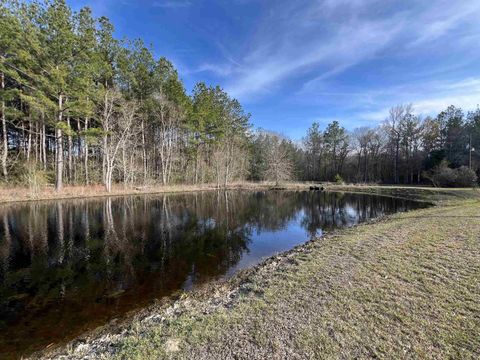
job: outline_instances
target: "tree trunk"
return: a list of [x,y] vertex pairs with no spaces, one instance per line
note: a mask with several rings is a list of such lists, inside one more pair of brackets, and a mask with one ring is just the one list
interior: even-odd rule
[[[56,167],[55,190],[57,191],[61,191],[63,187],[63,136],[62,129],[58,126],[57,126],[55,131],[56,135]],[[58,125],[61,124],[63,115],[63,99],[62,95],[59,95],[58,106]]]
[[108,143],[107,135],[104,135],[103,138],[103,147],[102,166],[102,180],[105,184],[106,183],[107,175],[107,153],[106,155]]
[[197,146],[195,157],[194,177],[194,184],[197,184],[198,182],[198,166],[199,150],[199,146]]
[[335,179],[335,175],[336,176],[338,172],[337,167],[336,150],[336,145],[334,142],[333,151],[333,168],[334,172],[333,176]]
[[394,183],[397,184],[398,184],[399,180],[398,175],[398,168],[399,150],[399,143],[400,142],[396,141],[395,149],[394,162]]
[[[88,152],[89,150],[87,138],[85,135],[84,140],[84,158],[85,184],[88,185],[89,185],[89,175],[88,162],[89,156]],[[89,130],[88,129],[88,117],[86,117],[85,120],[85,131]]]
[[78,176],[79,168],[83,167],[82,162],[84,158],[84,154],[83,153],[84,149],[82,145],[82,141],[81,132],[82,130],[81,121],[79,117],[77,120],[77,130],[78,134],[77,137],[76,146],[78,153],[76,157],[74,159],[74,180],[76,184],[78,180]]
[[107,161],[107,166],[105,183],[105,187],[106,191],[110,193],[112,189],[112,182],[113,164],[108,163]]
[[147,164],[146,147],[145,128],[144,124],[144,120],[142,118],[141,125],[142,147],[143,165],[143,181],[144,185],[145,185],[147,178]]
[[47,155],[46,136],[46,131],[44,119],[44,114],[42,111],[42,146],[41,146],[43,150],[42,151],[42,155],[43,169],[46,170],[47,166]]
[[233,146],[231,142],[227,143],[227,148],[225,164],[225,168],[224,187],[226,189],[228,185],[229,174],[230,172],[230,167],[232,159],[233,153]]
[[71,116],[67,115],[67,123],[69,130],[68,135],[67,133],[68,151],[68,179],[69,183],[72,183],[73,177],[73,142],[72,137],[70,133],[71,127],[70,121],[70,117]]
[[228,184],[229,170],[230,170],[229,161],[227,161],[225,169],[224,186],[224,188],[227,188]]
[[365,150],[364,155],[364,182],[367,183],[368,181],[368,155],[367,150]]
[[30,161],[32,142],[32,130],[31,115],[29,115],[28,128],[29,126],[27,141],[27,150],[26,157],[28,163]]
[[[6,122],[6,107],[5,102],[6,101],[2,100],[1,108],[2,112],[1,116],[2,126],[3,141],[2,142],[2,156],[1,160],[2,166],[2,173],[5,180],[7,180],[8,174],[7,166],[8,150],[8,136]],[[4,90],[5,88],[5,78],[4,73],[1,73],[1,89]]]
[[215,166],[216,172],[216,188],[219,189],[220,187],[220,162],[218,158],[217,157]]
[[[107,160],[107,137],[106,132],[103,136],[103,140],[102,163],[102,181],[105,185],[106,182]],[[109,128],[108,107],[108,96],[109,92],[105,90],[104,99],[103,124],[103,130],[108,133]],[[107,89],[107,84],[105,84],[105,89]]]
[[39,140],[40,136],[39,131],[38,121],[36,121],[35,124],[35,136],[34,140],[35,158],[35,163],[38,164],[39,158]]

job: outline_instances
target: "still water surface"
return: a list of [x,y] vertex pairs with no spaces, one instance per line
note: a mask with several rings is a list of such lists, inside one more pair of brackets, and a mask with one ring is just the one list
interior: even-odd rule
[[15,357],[41,349],[49,344],[67,340],[129,311],[149,304],[180,289],[188,289],[195,285],[220,277],[230,276],[240,269],[257,264],[264,258],[293,247],[334,228],[347,227],[377,216],[418,208],[424,205],[411,201],[370,195],[310,192],[263,192],[229,191],[190,194],[134,196],[30,203],[0,206],[0,358]]

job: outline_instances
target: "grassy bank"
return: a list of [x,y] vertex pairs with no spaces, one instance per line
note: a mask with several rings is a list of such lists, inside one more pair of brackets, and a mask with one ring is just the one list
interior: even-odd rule
[[480,204],[476,191],[460,201],[458,195],[439,192],[436,196],[445,205],[391,216],[382,220],[339,231],[271,259],[223,284],[216,284],[183,296],[172,305],[161,307],[139,315],[114,333],[107,331],[56,351],[54,356],[119,359],[176,358],[215,359],[238,358],[253,359],[276,358],[450,358],[473,359],[480,357]]
[[343,191],[372,194],[386,196],[390,196],[415,200],[425,201],[437,204],[452,204],[460,201],[480,199],[480,190],[477,188],[441,188],[413,186],[364,185],[341,185],[332,184],[326,185],[326,189],[330,191]]

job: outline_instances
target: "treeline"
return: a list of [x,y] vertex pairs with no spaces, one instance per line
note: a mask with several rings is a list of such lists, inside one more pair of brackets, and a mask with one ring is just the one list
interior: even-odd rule
[[189,96],[174,66],[165,58],[155,59],[150,49],[140,40],[115,40],[113,26],[106,17],[94,18],[89,7],[73,13],[64,0],[53,0],[43,2],[2,1],[0,7],[1,144],[0,155],[3,181],[33,184],[54,183],[57,190],[61,189],[64,183],[73,184],[103,183],[108,191],[113,183],[136,184],[187,182],[191,183],[210,182],[225,185],[232,180],[246,177],[248,171],[249,131],[249,114],[245,113],[238,101],[232,98],[220,88],[198,83]]
[[480,109],[465,114],[461,109],[451,106],[437,116],[422,118],[414,114],[411,104],[392,107],[386,120],[380,125],[374,128],[366,127],[359,128],[350,133],[335,121],[329,124],[323,132],[317,122],[312,125],[304,139],[303,144],[292,151],[291,161],[295,164],[298,177],[304,180],[323,181],[373,182],[399,184],[411,184],[432,183],[437,186],[469,186],[475,184],[480,168],[479,154],[480,146]]
[[238,102],[219,87],[200,83],[188,94],[174,66],[165,58],[156,59],[149,48],[140,40],[115,40],[113,26],[106,17],[94,18],[89,7],[73,13],[64,0],[23,2],[4,0],[0,2],[0,155],[1,181],[12,184],[26,184],[35,189],[48,183],[60,190],[64,183],[75,185],[104,184],[108,192],[116,182],[129,186],[138,185],[184,183],[216,183],[219,188],[235,180],[271,180],[277,183],[288,180],[367,182],[405,184],[433,183],[438,186],[470,186],[476,182],[480,166],[480,109],[466,114],[452,105],[437,116],[422,118],[414,114],[411,105],[400,105],[392,108],[388,117],[380,126],[373,128],[364,127],[349,132],[335,120],[322,130],[317,122],[312,125],[301,143],[296,143],[282,136],[264,131],[253,131],[249,122],[250,117]]

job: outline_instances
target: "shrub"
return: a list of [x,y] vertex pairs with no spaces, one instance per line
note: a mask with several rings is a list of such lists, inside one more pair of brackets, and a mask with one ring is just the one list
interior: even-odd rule
[[26,162],[23,169],[22,179],[24,184],[28,186],[30,190],[31,196],[35,198],[38,194],[41,188],[47,184],[48,178],[47,173],[37,168],[36,164],[32,162]]
[[337,173],[334,179],[335,183],[339,184],[343,184],[344,182],[343,178],[338,174]]
[[443,160],[441,163],[428,172],[424,172],[423,176],[431,180],[435,187],[468,187],[475,186],[477,181],[477,177],[475,172],[467,167],[466,166],[462,166],[456,169],[449,168],[447,160]]
[[456,186],[463,187],[471,187],[476,185],[477,181],[477,176],[475,172],[471,169],[465,166],[462,166],[454,171],[456,171]]
[[456,171],[450,168],[442,163],[434,169],[433,181],[435,186],[446,187],[454,187],[456,183]]

